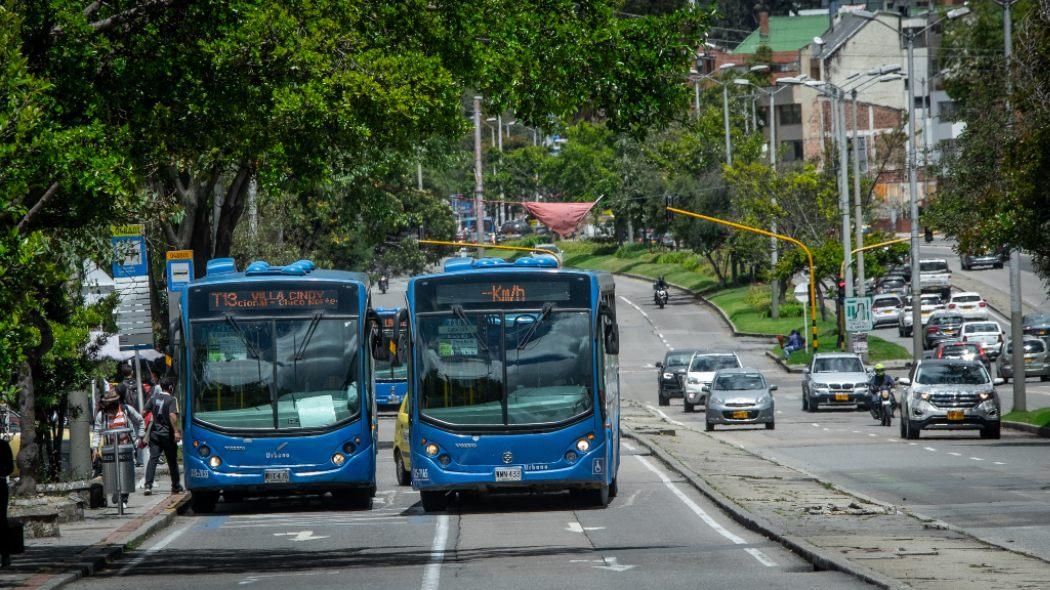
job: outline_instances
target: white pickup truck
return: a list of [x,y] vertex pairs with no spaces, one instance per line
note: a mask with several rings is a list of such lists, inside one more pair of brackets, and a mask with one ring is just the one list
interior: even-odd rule
[[951,277],[951,272],[946,259],[923,259],[919,261],[920,271],[920,287],[923,292],[941,292],[943,297],[950,293]]

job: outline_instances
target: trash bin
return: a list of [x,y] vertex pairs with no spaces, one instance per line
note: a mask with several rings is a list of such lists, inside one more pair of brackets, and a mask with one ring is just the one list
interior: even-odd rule
[[[104,491],[107,496],[115,496],[119,494],[128,494],[134,492],[135,486],[135,467],[134,458],[135,446],[128,443],[119,445],[113,444],[103,447],[102,454],[102,471]],[[130,432],[130,429],[116,429],[103,431],[103,436],[107,436],[107,440],[119,440],[119,435]]]

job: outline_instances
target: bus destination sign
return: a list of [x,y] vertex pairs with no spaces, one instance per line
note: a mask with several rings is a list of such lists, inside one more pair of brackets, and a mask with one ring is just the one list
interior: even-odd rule
[[514,282],[488,281],[488,282],[446,284],[440,284],[436,286],[437,304],[472,303],[494,303],[561,302],[570,300],[569,284],[562,281],[538,282]]
[[333,289],[267,289],[263,290],[237,291],[213,291],[208,293],[209,311],[233,311],[292,310],[334,310],[339,308],[338,290]]

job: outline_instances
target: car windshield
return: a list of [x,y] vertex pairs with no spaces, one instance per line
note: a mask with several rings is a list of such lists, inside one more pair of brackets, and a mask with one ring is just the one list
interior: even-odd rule
[[883,282],[883,286],[886,287],[894,288],[902,286],[905,282],[901,279],[897,278],[893,278],[891,279],[887,279]]
[[983,323],[979,324],[968,324],[964,326],[964,332],[968,334],[977,333],[988,333],[986,332],[998,333],[999,329],[997,324],[989,323]]
[[963,364],[924,364],[919,367],[915,379],[916,383],[926,385],[980,385],[989,383],[989,376],[981,364]]
[[926,260],[924,261],[920,261],[920,272],[948,272],[949,268],[947,262],[943,260]]
[[[1041,340],[1024,340],[1024,352],[1027,354],[1035,354],[1045,352],[1046,348],[1044,342]],[[1007,345],[1006,355],[1012,354],[1012,343]]]
[[952,302],[959,303],[967,303],[980,302],[982,298],[978,295],[960,295],[952,298]]
[[357,349],[358,345],[357,322],[353,319],[326,319],[316,316],[312,318],[254,321],[219,321],[195,322],[192,327],[192,414],[195,420],[222,428],[237,430],[288,430],[324,428],[359,416],[361,404],[359,389]]
[[519,426],[562,422],[590,411],[593,405],[592,385],[593,373],[589,315],[586,311],[467,312],[456,315],[447,312],[420,316],[418,339],[420,345],[421,411],[424,416],[453,426]]
[[693,354],[692,352],[685,352],[683,353],[672,353],[668,354],[665,360],[665,367],[669,368],[672,367],[684,366],[688,365]]
[[715,381],[715,388],[721,390],[753,390],[765,388],[765,384],[762,374],[753,373],[751,374],[739,374],[719,375]]
[[1023,323],[1026,325],[1044,325],[1050,323],[1050,316],[1044,315],[1031,315],[1023,317]]
[[813,373],[860,373],[865,372],[863,365],[859,358],[853,357],[832,357],[830,358],[820,358],[814,359]]
[[900,303],[897,298],[882,298],[878,299],[875,299],[872,304],[872,308],[876,308],[897,307]]
[[926,306],[935,306],[941,304],[941,300],[938,296],[934,295],[935,296],[923,296],[921,299],[921,305]]
[[951,356],[974,355],[979,353],[980,349],[976,344],[952,344],[954,345],[944,347],[943,354],[946,356]]
[[713,372],[727,368],[740,368],[740,365],[735,355],[731,354],[706,354],[693,357],[690,371],[695,372]]
[[963,316],[951,315],[940,315],[931,319],[931,324],[938,325],[945,325],[950,326],[962,324],[964,320]]

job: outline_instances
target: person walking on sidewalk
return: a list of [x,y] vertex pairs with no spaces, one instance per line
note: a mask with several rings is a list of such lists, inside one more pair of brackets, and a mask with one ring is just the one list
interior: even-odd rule
[[7,478],[14,472],[14,461],[11,447],[9,443],[6,439],[0,438],[0,531],[2,531],[2,535],[0,535],[0,547],[6,548],[0,554],[0,567],[10,567],[10,556],[6,551],[8,536],[7,528],[8,524],[7,518],[8,508],[8,489]]
[[[120,428],[130,428],[134,437],[136,447],[142,443],[145,435],[143,418],[134,408],[121,401],[120,396],[116,391],[111,390],[102,397],[102,409],[95,415],[94,428],[99,435],[99,446],[98,451],[101,456],[103,445],[113,445],[113,440],[103,440],[110,437],[101,436],[103,431]],[[132,443],[132,437],[127,434],[119,435],[118,445]],[[126,509],[128,494],[121,494],[120,501]]]
[[180,493],[182,489],[177,458],[177,444],[183,439],[178,417],[178,404],[176,399],[165,391],[172,387],[170,379],[164,378],[159,386],[154,388],[153,394],[146,404],[146,412],[151,412],[153,417],[149,440],[150,457],[146,469],[144,495],[151,495],[155,477],[156,467],[162,455],[166,457],[172,484],[171,493]]

